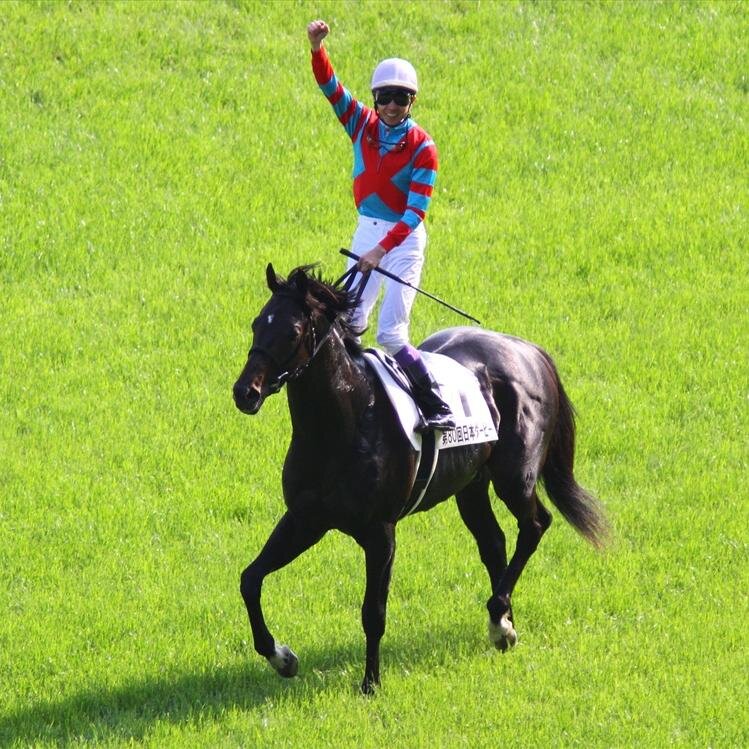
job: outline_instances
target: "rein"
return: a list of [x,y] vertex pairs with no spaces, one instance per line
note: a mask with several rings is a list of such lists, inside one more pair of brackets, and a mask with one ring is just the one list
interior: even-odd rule
[[[252,346],[248,353],[248,358],[254,353],[261,354],[270,360],[281,372],[267,385],[272,393],[277,393],[287,382],[297,380],[302,376],[334,331],[336,324],[336,320],[332,321],[329,328],[319,341],[311,314],[307,318],[307,334],[301,337],[294,350],[283,362],[279,362],[268,350],[259,346]],[[352,265],[332,286],[336,287],[345,281],[344,288],[348,293],[352,288],[357,268]],[[287,369],[288,364],[296,358],[301,348],[311,336],[311,345],[307,349],[309,356],[307,360],[292,370]],[[362,276],[357,289],[354,307],[358,306],[365,287],[370,275],[369,271]]]

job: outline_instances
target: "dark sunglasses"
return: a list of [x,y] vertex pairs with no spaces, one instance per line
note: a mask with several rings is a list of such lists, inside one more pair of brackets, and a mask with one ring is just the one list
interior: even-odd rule
[[411,103],[414,94],[401,90],[383,90],[376,93],[376,104],[380,106],[384,106],[394,101],[396,105],[403,107]]

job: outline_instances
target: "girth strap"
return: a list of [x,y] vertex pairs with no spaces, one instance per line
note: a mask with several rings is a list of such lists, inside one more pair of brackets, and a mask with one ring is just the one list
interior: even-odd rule
[[442,434],[438,437],[435,430],[430,430],[422,435],[422,444],[416,474],[410,495],[398,519],[402,519],[416,510],[420,504],[429,486],[435,471],[439,452],[438,447],[438,440]]

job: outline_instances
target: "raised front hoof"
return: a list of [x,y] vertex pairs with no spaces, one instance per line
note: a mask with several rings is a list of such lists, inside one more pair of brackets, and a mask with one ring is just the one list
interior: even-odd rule
[[278,674],[285,678],[292,678],[298,674],[299,660],[293,651],[287,646],[276,646],[276,654],[268,658],[268,661]]
[[489,639],[495,647],[503,653],[516,646],[518,640],[518,636],[511,619],[509,613],[505,613],[496,624],[489,617],[488,629]]

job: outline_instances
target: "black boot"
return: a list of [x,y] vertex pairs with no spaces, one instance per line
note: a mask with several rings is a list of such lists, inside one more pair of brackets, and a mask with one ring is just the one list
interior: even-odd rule
[[425,432],[433,429],[446,430],[453,429],[456,424],[450,408],[447,403],[443,400],[439,391],[439,386],[430,373],[423,374],[420,367],[409,366],[404,369],[413,387],[415,400],[423,418],[416,427],[416,432]]

